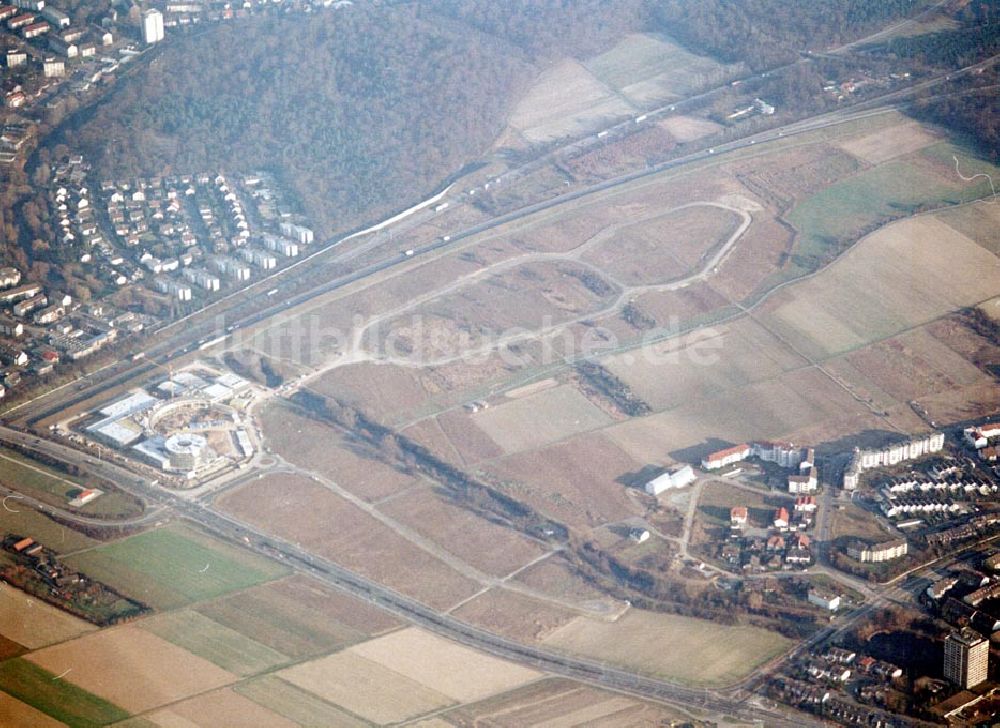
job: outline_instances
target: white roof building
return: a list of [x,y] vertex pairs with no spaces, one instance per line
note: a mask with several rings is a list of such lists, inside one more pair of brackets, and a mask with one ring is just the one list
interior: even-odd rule
[[654,496],[666,490],[681,488],[689,484],[696,478],[692,467],[686,464],[669,471],[646,483],[644,488],[647,493]]

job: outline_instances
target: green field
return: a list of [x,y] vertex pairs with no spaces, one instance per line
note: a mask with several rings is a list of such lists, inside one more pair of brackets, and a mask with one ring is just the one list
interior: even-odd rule
[[55,675],[23,659],[19,658],[0,663],[0,685],[4,691],[33,707],[73,727],[86,728],[100,726],[127,718],[128,713],[112,704],[63,680],[57,680]]
[[294,597],[280,594],[277,589],[245,591],[210,603],[196,606],[198,611],[214,621],[248,636],[271,648],[296,659],[315,656],[343,648],[366,639],[368,635],[344,624],[319,610],[296,601]]
[[[88,487],[103,487],[100,483],[90,483],[87,478],[71,477],[9,449],[0,452],[0,483],[39,500],[65,509],[69,500],[79,491]],[[79,509],[81,513],[97,516],[129,517],[141,514],[141,508],[135,500],[122,492],[106,492],[101,497]]]
[[143,601],[157,609],[173,609],[276,578],[288,572],[286,568],[276,563],[225,544],[187,526],[173,524],[76,554],[65,559],[68,564],[93,578],[110,584],[126,595]]
[[932,208],[966,202],[981,198],[991,193],[986,179],[979,179],[974,183],[963,182],[954,172],[953,154],[959,158],[962,173],[967,176],[992,170],[992,174],[1000,176],[996,168],[949,143],[941,142],[908,157],[892,161],[838,182],[799,202],[786,217],[799,232],[790,270],[785,275],[794,275],[811,270],[829,254],[840,246],[851,242],[880,224],[916,213],[921,207]]
[[142,621],[141,627],[193,653],[210,661],[228,671],[244,676],[254,675],[290,661],[287,656],[209,618],[190,609],[161,615]]
[[67,553],[95,546],[100,542],[53,521],[49,518],[12,498],[8,503],[9,508],[18,512],[5,511],[3,515],[1,535],[9,533],[32,537],[46,547],[58,553]]
[[340,728],[362,728],[368,724],[340,710],[329,703],[273,675],[269,675],[235,686],[235,691],[263,706],[303,726],[336,726]]

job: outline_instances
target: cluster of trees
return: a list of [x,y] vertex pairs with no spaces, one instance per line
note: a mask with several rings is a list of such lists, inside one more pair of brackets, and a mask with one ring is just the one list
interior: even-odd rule
[[650,0],[650,23],[696,52],[710,54],[728,62],[743,61],[757,71],[790,62],[803,50],[822,50],[854,40],[896,19],[908,16],[920,5],[916,0],[828,0],[824,2],[789,2],[780,0]]

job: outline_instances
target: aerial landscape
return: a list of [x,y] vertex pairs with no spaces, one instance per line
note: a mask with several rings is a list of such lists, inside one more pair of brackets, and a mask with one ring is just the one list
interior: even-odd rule
[[0,0],[0,726],[153,728],[803,726],[990,726],[1000,721],[1000,62],[1000,3],[995,0],[516,0],[147,0]]

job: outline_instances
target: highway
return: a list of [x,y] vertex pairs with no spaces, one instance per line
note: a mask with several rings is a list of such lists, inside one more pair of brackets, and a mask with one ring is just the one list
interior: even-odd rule
[[[412,255],[396,254],[291,296],[279,296],[277,302],[252,313],[223,319],[215,311],[222,305],[274,284],[274,279],[308,267],[308,261],[337,249],[344,243],[401,219],[402,215],[395,215],[366,228],[328,243],[314,253],[246,289],[233,292],[180,321],[165,326],[159,333],[176,328],[178,333],[148,347],[144,353],[149,361],[133,363],[120,361],[33,399],[18,403],[6,411],[6,417],[31,424],[56,414],[109,388],[135,377],[150,374],[157,364],[164,365],[195,350],[199,344],[225,336],[233,331],[257,324],[319,296],[457,244],[471,237],[540,212],[670,170],[766,142],[786,139],[851,121],[891,112],[897,108],[896,103],[915,93],[993,65],[1000,59],[997,55],[967,67],[934,77],[850,107],[820,115],[704,149],[531,204],[443,237],[430,244],[413,249]],[[723,86],[646,113],[647,117],[673,112],[673,108],[706,95],[721,92]],[[426,208],[445,197],[446,189],[404,212],[427,212]],[[634,128],[635,122],[617,123],[608,129]],[[570,143],[559,149],[564,151],[592,141],[584,140]],[[526,173],[536,160],[514,170],[517,174]],[[458,198],[470,200],[468,193],[461,193]]]

